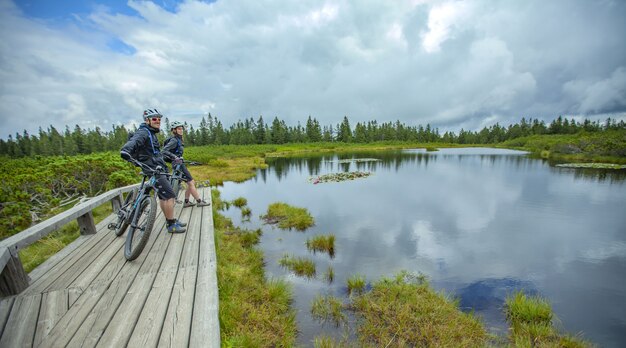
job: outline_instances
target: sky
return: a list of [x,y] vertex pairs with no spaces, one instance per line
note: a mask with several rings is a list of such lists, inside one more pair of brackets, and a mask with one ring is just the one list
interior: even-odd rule
[[491,0],[297,1],[200,1],[0,0],[0,139],[25,131],[37,135],[39,127],[64,129],[66,125],[109,131],[113,125],[140,124],[143,109],[156,108],[171,120],[185,121],[196,126],[209,112],[227,126],[244,118],[284,119],[288,125],[304,124],[310,115],[323,125],[338,124],[346,115],[352,124],[373,120],[384,122],[399,120],[409,125],[429,124],[442,130],[476,130],[498,123],[505,126],[529,117],[550,121],[561,115],[581,119],[626,118],[626,0],[495,1]]

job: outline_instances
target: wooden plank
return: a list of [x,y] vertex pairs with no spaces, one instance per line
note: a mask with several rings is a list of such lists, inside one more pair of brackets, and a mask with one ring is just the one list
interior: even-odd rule
[[94,250],[101,250],[102,246],[97,244],[105,243],[101,245],[105,245],[110,242],[114,235],[113,233],[103,230],[102,232],[90,237],[81,247],[70,253],[67,257],[62,259],[62,262],[59,262],[48,271],[45,277],[40,277],[35,281],[30,284],[29,288],[24,291],[24,295],[28,295],[45,292],[45,289],[59,277],[69,269],[85,255],[90,253]]
[[[188,228],[185,238],[184,244],[181,249],[178,260],[172,254],[172,259],[168,259],[169,254],[160,269],[156,279],[129,341],[127,347],[157,347],[159,340],[176,280],[180,271],[185,255],[189,255],[193,250],[197,250],[198,244],[198,234],[193,232],[199,230],[201,214],[198,214],[198,210],[193,210],[188,208],[183,211],[191,211],[191,217],[188,223]],[[168,253],[176,248],[169,247]],[[174,241],[181,240],[181,238],[175,238]]]
[[[91,235],[84,236],[80,235],[77,239],[49,258],[43,263],[30,272],[29,276],[31,279],[31,287],[42,275],[48,275],[54,267],[58,265],[73,253],[86,242],[92,238],[96,238],[96,236],[89,236]],[[112,214],[105,218],[96,226],[98,233],[104,234],[109,232],[107,225],[118,217]]]
[[68,310],[68,289],[44,293],[42,296],[41,304],[34,341],[34,348],[40,345],[44,337],[46,337],[50,331]]
[[[195,300],[193,306],[193,315],[191,323],[191,328],[190,347],[220,347],[219,310],[219,304],[216,269],[217,271],[217,264],[214,237],[214,229],[212,211],[212,206],[202,207],[202,223],[200,233],[200,243],[198,269],[198,274],[196,283]],[[203,189],[204,200],[211,202],[211,196],[210,189]]]
[[[194,305],[193,301],[195,294],[195,286],[197,275],[197,267],[200,236],[199,237],[200,230],[198,225],[187,238],[193,238],[185,246],[174,286],[158,344],[159,347],[184,347],[188,346],[189,342],[192,314]],[[194,214],[202,208],[193,206]],[[201,220],[200,225],[204,222]]]
[[2,337],[4,330],[13,306],[15,300],[15,296],[10,296],[12,297],[3,298],[0,302],[0,337]]
[[42,295],[36,295],[32,296],[22,296],[16,297],[15,301],[0,341],[0,347],[31,347],[33,343],[41,299]]
[[[85,319],[94,309],[97,304],[101,302],[106,292],[113,292],[130,281],[128,277],[135,274],[140,267],[148,251],[153,248],[156,241],[163,240],[163,238],[157,238],[157,234],[153,233],[142,255],[137,259],[131,262],[126,262],[121,248],[116,256],[116,262],[112,262],[108,265],[94,282],[77,298],[75,302],[43,341],[41,347],[53,347],[64,346],[70,341]],[[164,224],[164,219],[157,218],[156,224]],[[69,290],[71,295],[72,289]]]
[[[107,328],[97,344],[100,347],[107,347],[136,346],[128,343],[136,327],[136,323],[145,308],[146,312],[155,313],[160,303],[147,304],[147,299],[155,293],[165,304],[162,317],[164,317],[170,295],[180,260],[187,233],[182,234],[172,234],[158,237],[171,239],[163,255],[157,255],[151,252],[154,261],[149,260],[145,262],[151,262],[155,265],[142,270],[133,283]],[[179,220],[187,222],[191,213],[191,209],[184,209]],[[155,327],[159,330],[156,334],[155,340],[158,339],[162,319]]]
[[[85,202],[81,203],[66,211],[50,218],[17,234],[0,241],[0,250],[6,248],[19,250],[31,244],[68,223],[89,212],[100,205],[108,201],[120,193],[129,191],[140,184],[136,184],[108,191]],[[0,257],[0,269],[4,268],[5,264],[1,263],[4,259]]]
[[50,279],[49,283],[42,292],[54,291],[67,288],[72,281],[79,277],[81,273],[90,267],[90,265],[104,253],[120,244],[119,238],[112,233],[109,234],[87,252],[74,259],[67,269],[55,279]]
[[[165,250],[170,240],[169,236],[164,236],[164,224],[160,224],[161,228],[152,232],[158,232],[157,241],[152,249],[144,250],[137,260],[126,264],[132,264],[141,259],[140,263],[137,268],[133,269],[127,267],[114,282],[91,312],[82,323],[72,338],[68,343],[69,346],[92,347],[96,346],[110,324],[113,317],[118,310],[122,310],[121,305],[126,296],[135,296],[130,292],[131,288],[135,291],[141,291],[140,287],[150,287],[151,281],[150,277],[155,277],[159,267],[165,254]],[[134,325],[134,322],[129,321],[125,318],[119,318],[124,325]],[[136,282],[141,282],[140,286],[132,288]]]

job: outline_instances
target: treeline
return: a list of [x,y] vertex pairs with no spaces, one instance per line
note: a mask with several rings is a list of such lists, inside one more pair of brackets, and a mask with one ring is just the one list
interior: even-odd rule
[[[277,117],[270,123],[266,123],[261,115],[256,121],[252,118],[238,121],[226,129],[220,120],[208,113],[196,128],[186,123],[186,144],[192,146],[213,145],[282,144],[287,143],[328,142],[365,143],[381,141],[400,141],[426,143],[477,144],[492,144],[531,135],[552,134],[574,134],[582,131],[589,132],[599,132],[615,129],[626,129],[626,122],[608,118],[605,122],[585,120],[578,122],[560,116],[547,125],[543,120],[522,118],[520,122],[506,127],[496,124],[477,131],[461,130],[457,133],[448,131],[442,134],[430,125],[409,126],[399,121],[382,123],[376,121],[358,122],[353,128],[346,116],[340,124],[323,126],[314,118],[309,116],[304,126],[299,123],[295,126],[289,126]],[[113,126],[111,131],[104,131],[97,127],[93,130],[86,130],[76,125],[72,131],[68,125],[62,133],[52,126],[45,130],[40,128],[37,135],[32,135],[24,130],[22,134],[9,135],[8,140],[0,139],[0,155],[7,155],[14,158],[35,155],[45,156],[86,154],[120,149],[126,141],[130,132],[135,132],[135,128],[129,130],[122,126]],[[163,130],[169,130],[169,121],[166,117]],[[160,133],[161,140],[169,133],[165,131]]]

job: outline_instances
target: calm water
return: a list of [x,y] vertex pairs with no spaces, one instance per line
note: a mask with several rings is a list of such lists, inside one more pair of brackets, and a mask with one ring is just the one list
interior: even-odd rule
[[[285,279],[293,285],[301,343],[307,346],[319,332],[336,333],[332,325],[321,325],[309,317],[310,303],[318,293],[346,297],[346,279],[355,273],[364,274],[369,282],[405,270],[426,274],[436,289],[443,289],[459,297],[464,310],[474,309],[493,332],[506,333],[502,307],[505,296],[518,288],[549,298],[564,330],[572,333],[583,332],[584,337],[602,346],[626,346],[626,173],[555,168],[544,161],[526,157],[522,152],[495,149],[447,149],[432,153],[416,150],[313,156],[307,158],[271,159],[269,169],[259,171],[256,178],[240,184],[227,183],[221,190],[223,199],[231,200],[240,196],[246,197],[254,215],[250,222],[242,222],[238,208],[232,208],[226,213],[235,223],[248,228],[262,228],[264,232],[260,247],[265,252],[267,276]],[[315,219],[316,225],[305,232],[285,231],[262,224],[258,216],[265,213],[269,204],[278,201],[307,208]],[[309,280],[292,275],[277,264],[283,253],[310,257],[317,265],[318,279]],[[308,252],[304,243],[310,236],[329,233],[336,235],[336,254],[332,259],[326,254]],[[311,176],[354,170],[374,172],[370,177],[347,182],[312,184],[308,180]],[[321,278],[329,265],[335,270],[335,280],[330,285]],[[375,158],[381,161],[341,164],[338,159]]]

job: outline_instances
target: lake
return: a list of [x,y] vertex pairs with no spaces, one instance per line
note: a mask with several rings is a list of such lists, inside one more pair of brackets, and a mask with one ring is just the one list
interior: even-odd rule
[[[427,152],[421,149],[341,154],[318,154],[295,158],[269,158],[267,169],[259,170],[256,177],[243,183],[226,183],[220,190],[225,201],[245,196],[253,214],[251,221],[242,221],[239,210],[233,207],[223,213],[240,226],[251,229],[262,228],[264,233],[259,246],[265,254],[267,277],[285,279],[292,284],[301,344],[310,345],[314,336],[320,333],[338,334],[332,323],[323,325],[310,318],[310,304],[317,294],[330,294],[346,299],[346,279],[355,274],[363,274],[369,283],[404,270],[426,275],[434,288],[458,297],[463,310],[472,310],[483,319],[490,331],[505,336],[507,327],[502,310],[504,299],[516,289],[541,295],[550,301],[562,328],[571,334],[582,332],[584,338],[605,347],[626,346],[626,171],[556,168],[544,160],[530,158],[523,152],[498,149],[462,148]],[[304,232],[282,230],[263,223],[259,216],[266,213],[268,205],[278,201],[309,209],[316,225]],[[316,264],[318,277],[314,279],[299,278],[277,264],[284,253],[311,258]],[[335,256],[309,252],[304,244],[309,237],[330,233],[336,235]],[[350,181],[314,184],[308,179],[324,174],[359,170],[372,172],[371,176]],[[321,277],[330,265],[334,269],[335,279],[330,284]]]

